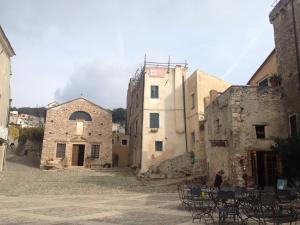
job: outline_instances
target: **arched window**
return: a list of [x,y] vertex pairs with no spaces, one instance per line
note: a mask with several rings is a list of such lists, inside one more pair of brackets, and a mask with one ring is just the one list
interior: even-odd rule
[[73,113],[72,113],[70,117],[69,116],[69,120],[76,120],[80,119],[78,120],[92,121],[92,119],[90,115],[90,114],[87,113],[83,111],[77,111]]

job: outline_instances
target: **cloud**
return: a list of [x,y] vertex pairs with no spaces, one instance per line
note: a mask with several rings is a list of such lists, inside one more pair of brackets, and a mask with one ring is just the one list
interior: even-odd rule
[[65,87],[57,89],[55,92],[55,99],[61,102],[67,101],[76,98],[80,97],[82,95],[86,98],[103,107],[112,109],[119,107],[125,107],[126,99],[126,94],[128,85],[128,81],[134,70],[129,68],[123,63],[117,60],[109,63],[104,63],[100,61],[102,60],[98,60],[82,66],[76,69],[76,70],[71,76],[69,81]]

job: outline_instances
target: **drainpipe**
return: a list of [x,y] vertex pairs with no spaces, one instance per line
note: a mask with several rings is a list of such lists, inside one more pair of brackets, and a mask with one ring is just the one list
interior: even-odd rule
[[297,31],[297,27],[295,15],[294,0],[291,1],[292,9],[293,25],[294,34],[294,38],[296,54],[297,65],[298,79],[298,89],[300,92],[300,68],[299,57],[300,59],[299,55],[298,38]]

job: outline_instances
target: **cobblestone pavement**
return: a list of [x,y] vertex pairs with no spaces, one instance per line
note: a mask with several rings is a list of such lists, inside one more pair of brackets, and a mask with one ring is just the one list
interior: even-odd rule
[[146,182],[138,181],[132,173],[126,169],[99,171],[94,171],[86,169],[75,169],[56,171],[45,171],[38,169],[36,165],[18,156],[10,155],[7,159],[6,169],[0,176],[0,225],[118,225],[192,225],[191,213],[181,208],[175,185],[171,185],[174,181],[167,180]]
[[21,157],[10,155],[7,159],[6,169],[0,176],[0,224],[11,225],[33,224],[34,225],[103,225],[187,225],[191,224],[191,213],[178,209],[179,203],[175,185],[168,185],[168,181],[162,181],[144,182],[136,180],[135,176],[128,170],[124,169],[118,170],[96,171],[85,169],[76,169],[56,171],[44,171],[39,169],[32,163]]

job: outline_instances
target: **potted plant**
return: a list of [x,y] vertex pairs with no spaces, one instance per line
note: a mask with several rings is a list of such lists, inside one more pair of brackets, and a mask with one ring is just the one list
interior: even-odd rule
[[281,85],[282,79],[280,75],[276,74],[272,74],[272,75],[269,80],[272,87],[276,87]]

